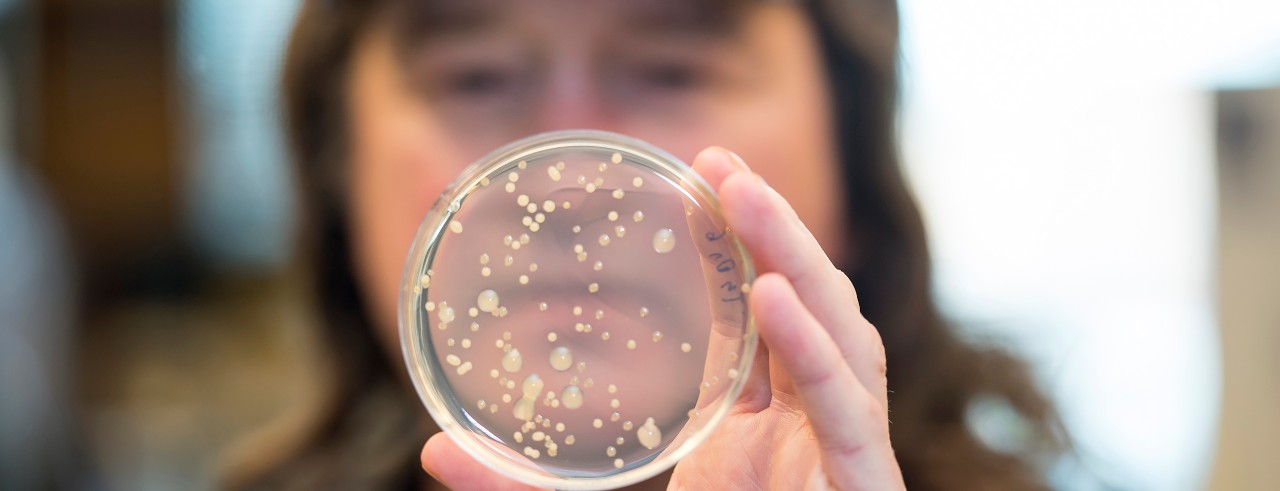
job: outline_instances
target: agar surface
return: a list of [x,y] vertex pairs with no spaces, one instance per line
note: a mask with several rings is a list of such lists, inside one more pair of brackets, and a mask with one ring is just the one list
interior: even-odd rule
[[[701,276],[705,260],[687,236],[689,210],[679,194],[646,183],[646,170],[629,163],[620,152],[586,158],[528,159],[486,178],[454,211],[429,272],[419,278],[424,318],[437,328],[428,329],[453,394],[474,420],[511,449],[547,468],[613,472],[632,462],[643,462],[666,446],[696,414],[700,395],[716,385],[720,374],[736,380],[737,371],[704,372],[714,306],[707,293],[708,280]],[[491,181],[504,183],[501,192],[484,186]],[[696,274],[691,281],[679,277]]]

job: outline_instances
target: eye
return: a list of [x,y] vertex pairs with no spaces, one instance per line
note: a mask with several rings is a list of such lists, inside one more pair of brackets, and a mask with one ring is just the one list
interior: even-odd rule
[[481,97],[506,93],[515,89],[518,83],[519,77],[515,70],[495,66],[493,67],[465,67],[454,70],[444,76],[443,85],[445,95],[463,97]]
[[636,71],[636,76],[639,82],[645,86],[652,89],[677,91],[684,90],[690,90],[700,87],[706,83],[707,79],[706,70],[694,63],[684,62],[664,62],[662,63],[650,63],[640,66]]

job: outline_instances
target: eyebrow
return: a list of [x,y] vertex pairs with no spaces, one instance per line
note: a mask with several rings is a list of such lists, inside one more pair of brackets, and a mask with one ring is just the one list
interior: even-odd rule
[[672,35],[723,35],[733,30],[740,22],[741,13],[750,2],[746,0],[670,0],[658,1],[629,2],[626,23],[632,29],[643,34]]
[[396,2],[399,8],[391,14],[402,40],[412,44],[436,38],[448,37],[490,29],[499,24],[500,19],[498,2],[487,0],[401,0]]
[[[740,23],[742,13],[753,0],[645,0],[623,2],[623,26],[626,30],[644,35],[698,37],[722,36],[733,31]],[[502,0],[398,0],[398,10],[392,11],[392,18],[402,46],[412,46],[428,41],[493,30],[502,24]]]

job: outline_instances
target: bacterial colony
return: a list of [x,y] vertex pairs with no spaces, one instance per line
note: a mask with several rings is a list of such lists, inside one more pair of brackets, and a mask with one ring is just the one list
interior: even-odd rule
[[[611,472],[649,461],[697,417],[709,393],[738,378],[738,340],[715,335],[713,327],[721,301],[714,290],[721,280],[704,276],[710,264],[692,220],[691,204],[672,184],[645,168],[626,162],[622,154],[597,152],[543,159],[530,158],[484,177],[451,210],[432,260],[416,286],[422,335],[426,336],[450,392],[478,432],[545,469],[562,474]],[[708,364],[709,348],[720,354]]]

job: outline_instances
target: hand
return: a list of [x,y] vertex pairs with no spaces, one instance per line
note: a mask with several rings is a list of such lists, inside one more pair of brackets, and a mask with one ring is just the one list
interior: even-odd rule
[[[861,490],[904,489],[904,483],[889,440],[884,346],[875,328],[860,314],[855,290],[845,275],[835,268],[787,202],[754,174],[734,154],[714,147],[699,154],[693,168],[717,190],[729,224],[749,251],[760,275],[753,284],[749,303],[763,341],[739,399],[713,435],[675,467],[670,489],[822,489]],[[505,478],[474,461],[442,433],[430,438],[422,453],[423,468],[450,487],[477,489],[530,489]]]

